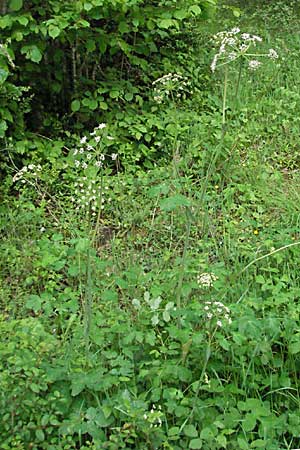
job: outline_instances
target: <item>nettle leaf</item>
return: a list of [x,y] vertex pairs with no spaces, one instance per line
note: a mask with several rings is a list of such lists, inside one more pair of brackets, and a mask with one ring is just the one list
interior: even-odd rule
[[160,208],[165,211],[170,211],[174,210],[179,207],[186,206],[186,207],[190,206],[190,202],[188,198],[180,194],[176,194],[178,195],[171,196],[167,198],[162,200],[160,203]]
[[23,0],[10,0],[9,7],[12,11],[19,11],[23,6]]

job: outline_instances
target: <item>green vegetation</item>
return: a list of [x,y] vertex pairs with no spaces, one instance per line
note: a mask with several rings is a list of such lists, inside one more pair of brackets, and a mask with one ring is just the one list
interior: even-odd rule
[[201,0],[190,1],[110,0],[42,1],[0,0],[0,90],[1,183],[0,228],[0,391],[0,447],[4,450],[117,450],[121,449],[294,450],[300,448],[300,281],[298,268],[300,261],[299,84],[299,10],[298,1],[254,2]]

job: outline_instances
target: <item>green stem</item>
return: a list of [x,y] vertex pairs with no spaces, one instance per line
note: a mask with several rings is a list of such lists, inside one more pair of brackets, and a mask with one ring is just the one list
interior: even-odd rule
[[222,111],[222,123],[223,133],[224,133],[226,121],[226,109],[227,91],[228,74],[228,70],[227,67],[225,68],[224,83],[223,102]]
[[236,88],[235,96],[237,99],[240,83],[241,77],[242,67],[243,61],[241,58],[240,63],[238,77]]

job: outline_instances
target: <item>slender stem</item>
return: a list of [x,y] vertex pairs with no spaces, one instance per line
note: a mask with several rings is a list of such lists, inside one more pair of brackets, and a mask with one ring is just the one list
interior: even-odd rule
[[238,78],[237,82],[235,95],[236,97],[238,96],[238,92],[240,84],[241,77],[242,67],[243,61],[241,58],[239,68]]
[[224,132],[226,121],[226,109],[227,91],[228,73],[228,71],[227,66],[225,69],[224,82],[223,100],[222,115],[222,122],[223,132]]

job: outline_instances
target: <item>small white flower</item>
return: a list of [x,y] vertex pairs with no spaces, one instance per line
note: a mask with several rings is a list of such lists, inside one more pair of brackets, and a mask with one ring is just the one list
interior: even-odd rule
[[84,153],[84,149],[82,146],[79,150],[79,153],[82,154]]
[[75,167],[77,167],[77,169],[80,165],[80,163],[77,159],[75,162]]
[[218,320],[216,324],[218,327],[222,327],[223,326],[222,321]]
[[102,139],[101,138],[100,136],[96,136],[94,139],[96,143],[100,143],[98,142]]
[[260,65],[261,65],[261,62],[257,60],[250,60],[248,66],[249,69],[252,70],[257,70]]
[[106,128],[106,124],[104,123],[100,123],[102,124],[98,124],[100,125],[96,128],[98,129],[102,129]]
[[273,49],[269,49],[268,57],[272,59],[277,59],[278,57],[278,53]]
[[111,156],[112,161],[113,160],[116,160],[118,156],[118,154],[113,153]]
[[85,136],[81,138],[80,143],[82,144],[86,143],[87,139],[87,137]]

